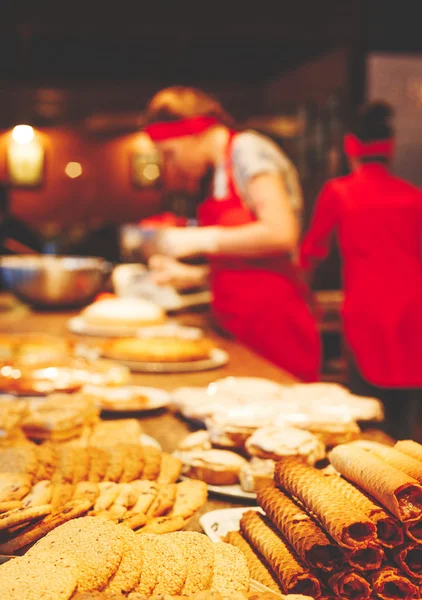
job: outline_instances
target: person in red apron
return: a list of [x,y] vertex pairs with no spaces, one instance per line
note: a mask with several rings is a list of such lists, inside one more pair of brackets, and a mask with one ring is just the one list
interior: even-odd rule
[[350,386],[352,390],[363,395],[371,395],[384,399],[388,423],[398,435],[409,435],[411,424],[417,421],[416,414],[422,404],[422,255],[422,192],[414,186],[394,176],[388,167],[394,151],[393,129],[390,123],[393,115],[391,107],[383,103],[372,103],[360,108],[353,132],[345,135],[344,148],[351,167],[351,174],[327,182],[317,200],[309,229],[302,243],[300,255],[302,266],[308,270],[328,255],[333,234],[337,235],[341,255],[344,292],[343,318],[345,339],[352,355]]
[[[168,228],[160,235],[159,255],[151,257],[150,266],[159,283],[172,283],[179,287],[192,287],[208,280],[213,296],[213,315],[221,328],[276,365],[303,381],[317,381],[320,367],[320,341],[316,323],[309,305],[310,294],[292,260],[299,233],[298,219],[286,188],[289,177],[283,177],[283,168],[263,169],[235,180],[236,153],[244,153],[246,147],[259,148],[258,154],[275,153],[275,161],[288,166],[290,177],[297,174],[291,164],[275,144],[255,133],[235,132],[228,124],[227,116],[217,102],[201,91],[188,88],[171,88],[158,93],[150,103],[147,112],[149,123],[145,130],[161,151],[168,169],[173,168],[173,181],[179,177],[186,189],[193,190],[205,179],[209,184],[198,209],[198,227]],[[207,255],[208,266],[182,264],[174,259]],[[290,179],[290,190],[298,182]],[[239,161],[248,169],[248,162]]]

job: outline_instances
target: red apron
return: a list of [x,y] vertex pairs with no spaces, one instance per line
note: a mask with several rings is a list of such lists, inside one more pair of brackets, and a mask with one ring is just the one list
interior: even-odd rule
[[[310,295],[305,285],[300,282],[299,274],[288,256],[281,255],[254,259],[225,256],[210,258],[211,282],[214,315],[219,325],[243,343],[279,367],[305,382],[316,381],[319,375],[321,346],[316,323],[307,301]],[[222,226],[230,227],[253,223],[256,218],[239,196],[233,180],[231,164],[231,149],[235,133],[232,133],[227,150],[227,196],[223,199],[210,197],[201,204],[198,211],[198,221],[201,226]]]
[[315,260],[323,259],[329,251],[332,234],[336,231],[342,258],[345,301],[343,311],[345,337],[361,373],[368,382],[379,387],[400,388],[422,387],[422,262],[421,258],[422,236],[422,191],[392,175],[381,164],[369,163],[350,175],[332,180],[325,185],[317,201],[311,225],[302,245],[301,254],[302,265],[308,269]]

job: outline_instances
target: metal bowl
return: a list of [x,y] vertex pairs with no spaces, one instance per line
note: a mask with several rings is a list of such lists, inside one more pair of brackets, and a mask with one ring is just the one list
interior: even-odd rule
[[32,305],[42,308],[65,308],[78,307],[88,304],[101,290],[112,269],[112,265],[104,259],[95,257],[62,256],[44,255],[37,256],[27,255],[14,255],[12,256],[0,257],[0,272],[4,286],[21,300]]

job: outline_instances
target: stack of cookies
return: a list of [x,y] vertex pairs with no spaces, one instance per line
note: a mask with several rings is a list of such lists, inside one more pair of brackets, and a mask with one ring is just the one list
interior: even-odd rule
[[179,532],[162,535],[146,534],[137,535],[128,528],[98,517],[82,517],[62,525],[47,535],[30,549],[24,556],[12,559],[0,567],[0,596],[2,600],[28,600],[34,598],[46,600],[68,600],[78,593],[83,594],[100,590],[110,594],[128,594],[134,591],[144,596],[157,595],[188,595],[205,590],[216,592],[226,597],[239,592],[248,592],[250,583],[250,575],[244,556],[238,549],[222,542],[214,544],[203,534],[192,532]]
[[[107,592],[90,592],[75,595],[74,600],[163,600],[163,595],[146,596],[135,592],[130,593],[128,596],[120,594],[111,594]],[[210,591],[203,591],[192,594],[180,596],[167,596],[167,600],[227,600],[227,596],[217,592],[209,590]],[[274,600],[274,594],[267,592],[260,592],[251,591],[247,592],[235,592],[230,595],[230,600]],[[280,595],[281,600],[312,600],[310,597],[301,595]]]
[[110,439],[104,440],[99,435],[97,442],[103,441],[103,446],[79,446],[48,443],[37,446],[33,444],[0,448],[0,553],[11,554],[31,544],[62,523],[84,514],[102,517],[143,532],[164,533],[183,529],[195,512],[205,504],[207,497],[207,485],[199,481],[185,481],[177,483],[181,470],[181,463],[175,458],[154,447],[120,443],[112,445]]
[[285,593],[304,593],[316,598],[331,596],[366,600],[376,596],[384,600],[420,598],[422,583],[422,534],[422,445],[409,441],[399,441],[395,448],[372,442],[354,442],[335,447],[329,455],[334,469],[322,471],[305,464],[293,456],[276,463],[274,485],[258,491],[257,500],[265,515],[253,510],[244,513],[240,522],[240,532],[230,532],[226,539],[244,552],[253,578],[274,590],[278,587]]

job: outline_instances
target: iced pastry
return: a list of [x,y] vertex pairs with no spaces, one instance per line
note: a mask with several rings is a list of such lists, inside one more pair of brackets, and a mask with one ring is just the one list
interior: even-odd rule
[[178,450],[184,452],[200,450],[211,450],[211,445],[209,432],[203,430],[199,430],[190,434],[183,439],[178,446]]
[[166,320],[166,315],[164,311],[161,307],[150,301],[138,298],[122,298],[117,297],[100,299],[84,308],[81,312],[81,316],[85,323],[97,326],[134,327],[134,328],[162,323]]
[[256,456],[260,458],[278,460],[287,456],[298,456],[303,458],[308,464],[313,465],[318,461],[325,458],[325,446],[316,436],[309,432],[297,428],[272,426],[259,429],[246,441],[246,451],[252,456]]
[[273,484],[275,461],[268,459],[261,459],[254,456],[250,461],[241,467],[239,474],[240,483],[243,491],[253,493]]
[[188,477],[201,480],[211,485],[230,485],[239,483],[239,474],[241,467],[248,461],[236,453],[224,450],[213,449],[211,450],[185,452],[176,452],[175,456],[181,460],[183,464],[183,474]]

